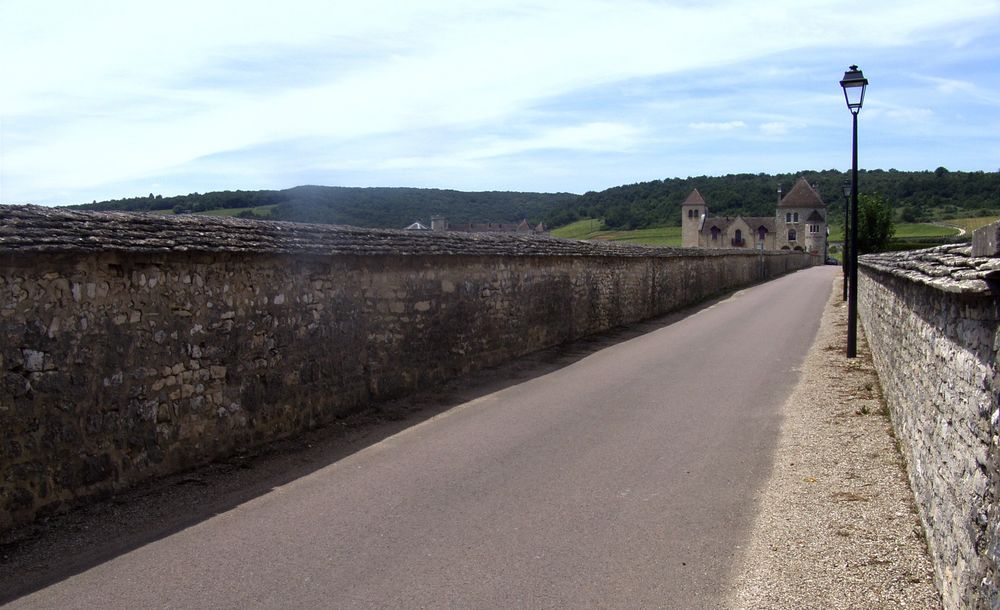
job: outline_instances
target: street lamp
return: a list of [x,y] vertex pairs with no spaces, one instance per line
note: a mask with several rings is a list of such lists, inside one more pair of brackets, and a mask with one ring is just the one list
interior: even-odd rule
[[857,357],[857,263],[858,193],[857,115],[861,110],[868,81],[856,65],[851,65],[840,82],[844,92],[846,102],[853,119],[853,138],[852,161],[850,232],[851,237],[849,277],[848,320],[848,335],[847,358]]
[[844,215],[843,236],[842,259],[843,281],[843,301],[848,301],[848,276],[849,270],[848,245],[848,233],[849,225],[848,218],[850,207],[850,200],[852,189],[851,180],[844,180],[842,187],[844,198]]

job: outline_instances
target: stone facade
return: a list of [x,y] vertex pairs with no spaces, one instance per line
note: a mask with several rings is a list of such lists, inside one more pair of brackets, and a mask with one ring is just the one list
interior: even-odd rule
[[709,296],[811,265],[811,257],[799,254],[705,251],[598,244],[526,235],[484,235],[363,229],[203,217],[71,212],[33,207],[0,207],[0,515],[0,530],[151,478],[192,467],[331,421],[358,408],[547,347],[697,303]]
[[946,246],[919,252],[862,256],[859,281],[859,311],[903,451],[935,565],[937,583],[946,608],[1000,608],[1000,452],[1000,425],[1000,370],[997,363],[1000,338],[1000,258],[970,258],[968,246]]
[[500,223],[496,222],[480,223],[453,223],[443,216],[432,216],[430,229],[436,231],[446,231],[482,233],[523,233],[544,234],[548,231],[542,222],[532,226],[524,219],[518,223]]
[[682,204],[682,247],[719,248],[748,248],[768,250],[794,250],[807,252],[825,257],[827,253],[827,237],[826,206],[819,194],[804,178],[800,178],[786,197],[779,196],[775,217],[710,217],[708,204],[696,188]]

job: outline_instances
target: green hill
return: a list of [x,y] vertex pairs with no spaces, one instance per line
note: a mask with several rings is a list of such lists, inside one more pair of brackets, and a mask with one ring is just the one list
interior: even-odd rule
[[402,228],[417,220],[428,223],[432,215],[443,215],[453,222],[518,222],[525,219],[534,224],[540,222],[555,205],[568,203],[580,196],[568,193],[488,192],[466,192],[451,190],[408,188],[368,188],[309,186],[300,186],[284,190],[240,191],[224,191],[171,197],[149,196],[99,202],[69,207],[103,211],[140,211],[229,215],[275,220],[336,224],[381,228]]
[[[707,199],[712,215],[772,216],[778,199],[778,185],[787,193],[800,175],[816,185],[828,206],[832,225],[844,216],[842,186],[849,174],[834,169],[778,174],[738,174],[665,179],[618,186],[582,195],[568,193],[482,192],[413,188],[301,186],[283,190],[224,191],[169,197],[154,195],[71,206],[79,209],[153,211],[168,213],[206,213],[292,221],[343,224],[366,227],[401,228],[417,220],[427,223],[432,215],[443,215],[453,222],[543,222],[550,227],[562,227],[583,219],[599,219],[606,230],[629,230],[674,227],[680,225],[680,205],[694,187]],[[934,171],[862,170],[859,174],[860,193],[880,193],[893,204],[897,223],[922,223],[1000,214],[1000,172],[952,172],[942,167]]]

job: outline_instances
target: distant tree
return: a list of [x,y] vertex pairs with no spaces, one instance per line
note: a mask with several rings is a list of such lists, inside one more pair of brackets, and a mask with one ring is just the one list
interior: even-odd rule
[[885,249],[895,232],[892,216],[892,206],[881,194],[859,194],[858,209],[858,250],[859,254],[878,252]]

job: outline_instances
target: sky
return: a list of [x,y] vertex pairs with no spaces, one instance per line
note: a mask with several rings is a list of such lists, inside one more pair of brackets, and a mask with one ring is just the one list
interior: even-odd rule
[[376,0],[108,1],[0,0],[0,203],[58,205],[154,194],[166,196],[218,190],[287,188],[301,184],[420,187],[581,193],[631,183],[676,177],[851,168],[851,119],[839,82],[850,65],[858,64],[870,82],[859,120],[859,165],[866,169],[1000,171],[1000,0],[816,0]]

